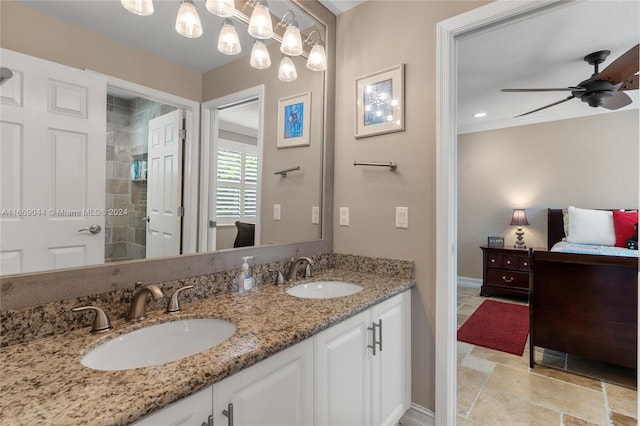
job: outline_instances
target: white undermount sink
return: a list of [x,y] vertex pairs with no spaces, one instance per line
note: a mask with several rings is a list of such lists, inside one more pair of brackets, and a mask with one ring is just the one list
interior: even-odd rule
[[301,298],[306,298],[321,299],[342,297],[354,294],[362,290],[364,288],[357,284],[340,281],[314,281],[316,282],[303,283],[287,289],[287,293],[293,296]]
[[236,331],[236,326],[228,321],[216,319],[182,319],[149,326],[114,337],[91,350],[82,358],[81,363],[88,368],[107,371],[124,370],[163,364],[202,352],[221,343],[230,337]]

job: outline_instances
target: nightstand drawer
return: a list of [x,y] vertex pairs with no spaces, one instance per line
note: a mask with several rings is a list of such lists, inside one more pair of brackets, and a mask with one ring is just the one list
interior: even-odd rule
[[504,270],[492,270],[487,272],[487,284],[497,286],[505,286],[523,288],[528,288],[529,284],[529,278],[528,274],[524,273],[508,271]]
[[501,262],[501,256],[500,254],[492,253],[488,253],[487,256],[486,262],[486,266],[489,268],[495,268],[499,269],[502,267]]
[[528,272],[530,269],[530,263],[528,255],[527,257],[518,257],[518,270]]
[[511,270],[515,270],[518,269],[518,263],[517,256],[513,255],[505,254],[503,254],[501,263],[503,269]]

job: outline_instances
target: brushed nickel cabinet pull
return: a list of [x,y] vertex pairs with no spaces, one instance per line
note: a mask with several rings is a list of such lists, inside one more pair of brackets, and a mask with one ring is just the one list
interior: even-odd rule
[[502,278],[505,282],[509,283],[513,281],[514,279],[515,278],[511,277],[508,279],[507,280],[506,276],[503,276]]
[[228,404],[228,409],[222,411],[222,414],[228,418],[228,426],[233,426],[233,404],[231,403]]

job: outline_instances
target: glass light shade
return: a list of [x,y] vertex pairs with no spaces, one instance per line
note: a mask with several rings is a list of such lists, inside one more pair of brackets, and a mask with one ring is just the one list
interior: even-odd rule
[[176,20],[175,29],[181,35],[188,38],[197,38],[201,36],[203,32],[199,16],[195,6],[191,0],[183,0],[180,6]]
[[268,7],[266,1],[259,1],[255,6],[251,16],[248,28],[248,32],[252,37],[260,39],[268,39],[272,37],[273,33],[273,27]]
[[307,68],[314,71],[322,71],[326,70],[327,64],[326,52],[322,44],[315,44],[310,51],[308,59],[306,65]]
[[121,0],[121,3],[124,8],[130,12],[142,16],[147,16],[153,14],[154,10],[153,1],[151,0]]
[[285,82],[289,82],[294,81],[297,77],[297,72],[294,64],[291,58],[283,54],[279,67],[278,77],[281,81]]
[[235,27],[230,19],[226,18],[223,22],[223,25],[220,31],[217,48],[222,53],[228,55],[235,55],[241,52],[241,46],[239,38],[237,33]]
[[283,36],[280,49],[282,53],[291,56],[298,56],[302,54],[303,50],[302,41],[300,31],[295,21],[288,25],[286,30]]
[[271,61],[270,57],[269,52],[265,44],[261,40],[256,40],[253,46],[250,59],[250,64],[252,68],[259,69],[268,69],[271,65]]
[[209,12],[217,16],[224,17],[232,17],[235,12],[235,7],[234,0],[207,0],[205,6]]

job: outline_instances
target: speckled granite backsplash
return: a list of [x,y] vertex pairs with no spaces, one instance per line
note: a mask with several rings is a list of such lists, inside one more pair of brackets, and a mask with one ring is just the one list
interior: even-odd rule
[[[85,297],[53,302],[40,306],[28,307],[15,310],[4,310],[0,312],[0,334],[2,347],[63,333],[92,325],[93,315],[89,312],[78,314],[71,311],[73,307],[92,305],[104,309],[112,319],[121,318],[125,316],[133,295],[134,289],[126,289]],[[413,275],[413,261],[365,257],[345,254],[326,254],[313,256],[315,272],[331,268],[411,279]],[[216,295],[237,291],[237,287],[233,287],[233,278],[240,270],[228,271],[160,283],[155,283],[163,289],[165,297],[157,302],[150,301],[149,310],[164,309],[170,295],[177,289],[186,285],[194,285],[194,288],[182,293],[181,300],[186,303]],[[253,270],[258,284],[269,283],[273,279],[268,271],[276,269],[284,272],[289,260],[254,266]]]

